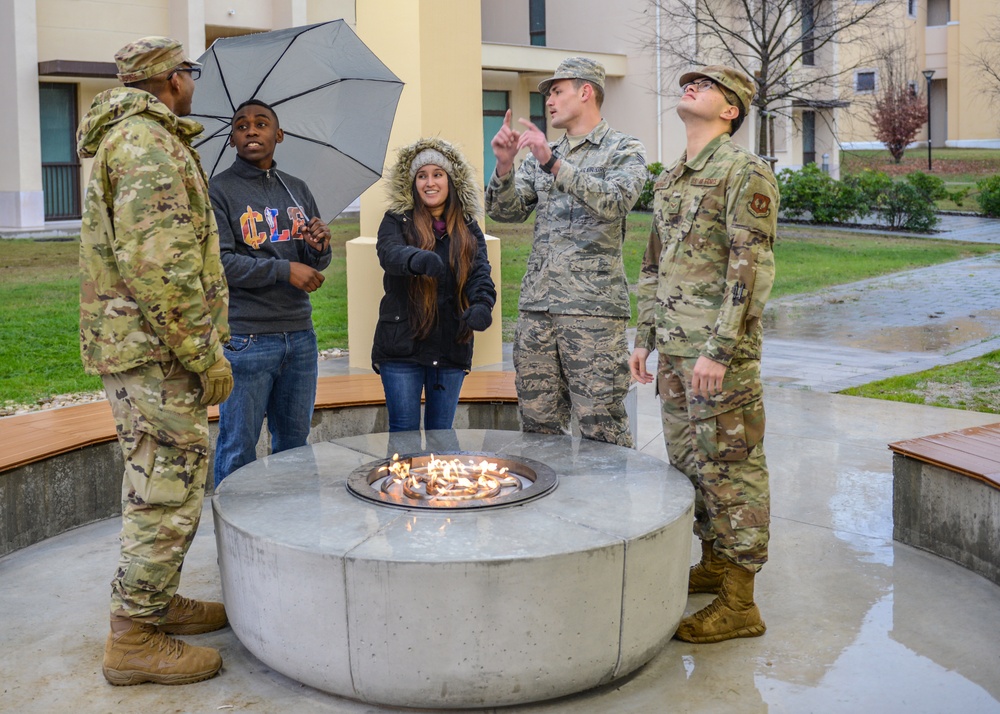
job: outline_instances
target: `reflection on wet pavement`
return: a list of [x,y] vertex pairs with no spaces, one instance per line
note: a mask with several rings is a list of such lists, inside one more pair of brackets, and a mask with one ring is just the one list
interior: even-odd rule
[[764,319],[766,337],[781,339],[831,343],[855,348],[891,352],[947,352],[1000,334],[1000,259],[996,254],[873,279],[827,289],[815,294],[777,299],[769,302]]
[[765,383],[831,392],[901,374],[907,374],[980,356],[1000,347],[1000,290],[995,289],[1000,277],[1000,253],[867,280],[823,290],[818,293],[771,300],[763,316],[765,334],[762,373]]

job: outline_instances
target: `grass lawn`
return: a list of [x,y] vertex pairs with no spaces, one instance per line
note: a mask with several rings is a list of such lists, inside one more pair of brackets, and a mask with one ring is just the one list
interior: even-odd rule
[[937,202],[938,209],[946,210],[978,211],[976,181],[1000,173],[1000,149],[969,149],[941,147],[932,149],[932,170],[928,172],[927,151],[925,147],[906,151],[900,164],[896,164],[887,150],[841,151],[841,171],[843,175],[856,173],[865,168],[879,170],[899,178],[914,171],[920,171],[938,176],[944,180],[948,190],[954,191],[967,188],[971,191],[960,207],[949,201]]
[[[78,354],[78,241],[37,242],[26,240],[6,240],[0,263],[0,402],[27,403],[53,395],[101,389],[100,379],[84,375]],[[999,248],[982,244],[958,244],[928,239],[907,239],[886,235],[858,234],[805,226],[782,227],[776,247],[777,279],[773,296],[809,292],[827,286],[990,252]],[[313,294],[314,316],[320,348],[347,347],[346,269],[346,242],[359,234],[357,219],[332,223],[333,257],[323,288]],[[500,224],[487,220],[486,231],[502,240],[502,309],[506,339],[510,339],[517,312],[517,300],[532,236],[532,224]],[[636,282],[650,226],[651,214],[636,213],[630,216],[624,250],[626,274],[631,285]]]
[[917,373],[891,378],[844,390],[844,394],[895,401],[1000,414],[1000,351],[995,351],[978,358]]

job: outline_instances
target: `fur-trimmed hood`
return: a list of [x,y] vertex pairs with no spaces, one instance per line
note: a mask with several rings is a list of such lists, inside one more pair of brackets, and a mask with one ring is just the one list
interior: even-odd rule
[[411,212],[414,207],[412,184],[409,171],[413,159],[423,150],[432,149],[440,152],[451,162],[454,168],[450,175],[465,215],[479,221],[483,216],[483,188],[476,179],[476,172],[457,147],[439,138],[429,137],[398,149],[395,163],[389,172],[386,191],[389,202],[388,211],[399,214]]

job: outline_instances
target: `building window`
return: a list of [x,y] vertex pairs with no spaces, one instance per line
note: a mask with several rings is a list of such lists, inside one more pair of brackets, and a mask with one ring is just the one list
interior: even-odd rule
[[815,54],[814,50],[815,40],[815,11],[816,0],[802,0],[801,8],[802,10],[802,64],[812,67],[815,63]]
[[927,0],[927,18],[926,23],[927,27],[944,26],[950,22],[950,4],[949,0]]
[[815,137],[816,131],[815,112],[807,110],[802,112],[802,139],[803,165],[816,163],[816,158]]
[[546,30],[545,7],[545,0],[529,0],[529,28],[530,44],[536,46],[546,46]]
[[547,133],[547,122],[545,114],[545,103],[544,96],[537,92],[530,92],[530,121],[536,125],[543,134]]
[[77,156],[75,132],[78,121],[77,110],[77,85],[68,83],[39,83],[40,130],[42,169],[42,184],[44,200],[44,215],[46,220],[77,218],[81,216],[80,199],[80,164]]
[[505,115],[510,105],[508,91],[485,90],[482,92],[483,98],[483,123],[484,151],[483,155],[484,163],[484,181],[488,183],[496,167],[496,158],[492,151],[491,142],[493,138],[502,126]]
[[855,92],[860,93],[867,93],[874,92],[876,87],[876,71],[859,71],[855,73]]

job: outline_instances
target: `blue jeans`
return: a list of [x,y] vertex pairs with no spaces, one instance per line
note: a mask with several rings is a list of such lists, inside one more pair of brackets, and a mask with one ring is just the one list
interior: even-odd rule
[[318,352],[315,332],[311,329],[295,332],[246,335],[232,335],[230,343],[225,346],[225,354],[233,366],[234,388],[228,399],[220,405],[220,425],[215,455],[214,482],[217,487],[225,477],[240,467],[256,459],[256,446],[266,413],[273,453],[305,445],[309,434],[316,393],[318,370]]
[[420,430],[421,392],[425,394],[424,425],[425,430],[451,429],[465,375],[464,370],[452,368],[426,367],[417,363],[385,361],[378,365],[385,394],[390,432]]

